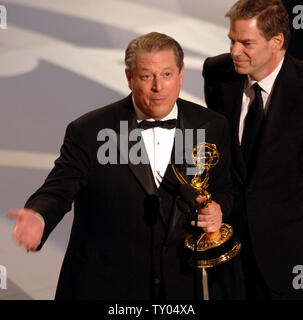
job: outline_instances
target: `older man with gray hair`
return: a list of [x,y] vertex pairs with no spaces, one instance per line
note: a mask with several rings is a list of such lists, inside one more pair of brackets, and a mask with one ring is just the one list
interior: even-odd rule
[[[183,134],[187,129],[196,134],[199,129],[204,129],[206,141],[216,144],[220,154],[220,162],[212,172],[210,185],[213,201],[206,209],[202,207],[203,197],[194,198],[198,211],[198,229],[210,232],[217,230],[229,212],[232,202],[229,169],[229,150],[227,121],[223,116],[193,103],[178,98],[183,81],[184,66],[182,49],[176,41],[167,35],[154,32],[135,39],[128,46],[125,57],[127,82],[132,93],[124,99],[86,114],[70,123],[67,129],[60,155],[45,182],[28,200],[24,209],[10,211],[9,215],[17,219],[14,235],[15,239],[29,250],[39,250],[55,227],[74,203],[74,218],[69,243],[62,267],[56,294],[56,299],[187,299],[202,298],[201,274],[191,262],[191,253],[184,246],[184,237],[195,228],[188,215],[189,207],[178,193],[179,183],[172,170],[175,150],[181,147],[175,137],[177,128]],[[138,152],[144,153],[148,163],[133,163],[139,158]],[[140,129],[138,141],[134,141],[132,134]],[[104,138],[106,132],[112,135]],[[226,300],[232,296],[227,293]],[[142,147],[135,150],[137,144]]]

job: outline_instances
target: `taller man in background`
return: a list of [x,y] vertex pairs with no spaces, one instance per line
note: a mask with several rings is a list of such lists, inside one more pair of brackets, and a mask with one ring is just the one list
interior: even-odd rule
[[232,143],[232,176],[234,187],[234,203],[230,218],[231,223],[240,237],[243,247],[241,254],[243,265],[248,298],[255,299],[303,299],[303,291],[295,285],[296,265],[303,265],[303,250],[302,241],[303,217],[303,63],[285,54],[290,38],[288,15],[280,0],[239,0],[226,15],[230,20],[229,38],[231,42],[230,54],[224,54],[205,60],[203,74],[205,81],[205,97],[208,107],[225,115],[229,120]]
[[[176,150],[180,150],[182,142],[177,136],[176,129],[185,138],[187,129],[192,130],[192,138],[197,137],[197,129],[204,129],[206,141],[216,144],[221,155],[219,164],[212,170],[210,191],[214,200],[210,206],[202,209],[202,196],[196,199],[199,214],[198,226],[209,232],[215,231],[221,226],[222,216],[227,216],[232,204],[229,168],[229,151],[227,122],[224,117],[210,110],[178,98],[183,81],[183,50],[175,40],[165,34],[151,33],[132,40],[125,53],[126,75],[131,94],[124,99],[86,114],[69,124],[60,155],[42,187],[31,196],[24,209],[11,211],[9,215],[17,219],[14,235],[17,241],[29,250],[40,249],[52,231],[74,203],[74,221],[57,288],[56,299],[202,299],[201,273],[190,263],[188,250],[184,246],[184,238],[193,228],[187,214],[189,209],[177,192],[179,183],[170,166],[175,160]],[[225,298],[232,298],[229,293]]]

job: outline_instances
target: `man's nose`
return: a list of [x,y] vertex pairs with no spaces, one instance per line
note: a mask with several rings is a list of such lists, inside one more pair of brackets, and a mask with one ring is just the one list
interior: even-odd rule
[[232,45],[231,43],[230,49],[231,55],[234,57],[241,55],[242,51],[242,45],[239,43],[233,43]]
[[153,81],[153,85],[152,87],[153,91],[161,91],[161,90],[163,86],[161,77],[154,77]]

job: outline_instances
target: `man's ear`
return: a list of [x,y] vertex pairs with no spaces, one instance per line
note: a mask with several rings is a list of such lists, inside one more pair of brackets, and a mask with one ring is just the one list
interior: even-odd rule
[[283,33],[279,33],[271,39],[272,43],[273,50],[276,52],[280,51],[282,48],[284,44],[284,39],[285,41]]
[[132,76],[131,72],[126,69],[125,68],[125,72],[128,83],[128,87],[129,87],[131,91],[132,89]]
[[180,84],[182,87],[183,83],[184,71],[184,63],[180,71]]

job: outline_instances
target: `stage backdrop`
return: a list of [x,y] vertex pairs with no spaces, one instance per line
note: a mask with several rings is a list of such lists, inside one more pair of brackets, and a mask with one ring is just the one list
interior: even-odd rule
[[[2,280],[0,284],[0,299],[53,299],[60,268],[70,232],[74,212],[69,212],[54,231],[41,251],[37,253],[26,253],[24,249],[16,245],[12,238],[14,222],[6,217],[7,209],[23,207],[26,200],[43,182],[57,157],[67,124],[84,113],[110,103],[127,95],[129,91],[124,73],[124,51],[130,40],[142,34],[153,31],[157,31],[169,34],[179,41],[185,51],[185,83],[180,97],[204,104],[201,70],[204,58],[229,51],[228,30],[228,20],[223,16],[235,0],[166,0],[54,0],[50,1],[32,0],[0,1],[1,18],[0,31],[0,99],[1,103],[0,130],[0,268]],[[7,281],[4,285],[3,270],[7,271]],[[6,26],[3,17],[4,7],[7,13]]]

